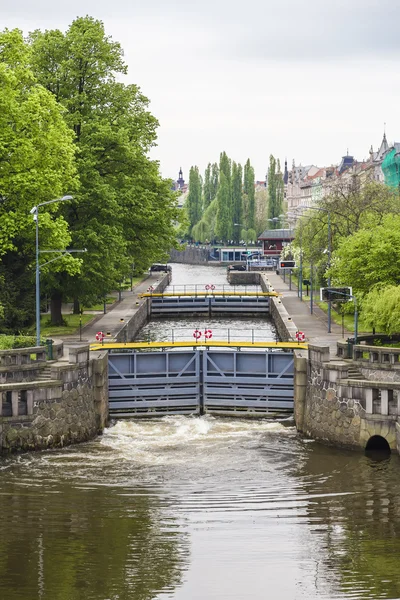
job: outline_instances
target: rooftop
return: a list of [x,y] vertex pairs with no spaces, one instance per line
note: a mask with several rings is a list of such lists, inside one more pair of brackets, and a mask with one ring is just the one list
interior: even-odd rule
[[268,240],[275,239],[286,240],[290,240],[294,238],[294,233],[292,229],[268,229],[263,232],[258,238],[260,240]]

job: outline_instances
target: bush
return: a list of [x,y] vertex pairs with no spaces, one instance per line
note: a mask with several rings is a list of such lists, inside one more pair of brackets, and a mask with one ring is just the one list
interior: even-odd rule
[[[21,336],[7,335],[0,335],[0,349],[3,350],[15,349],[32,347],[36,346],[36,336],[19,335]],[[41,345],[45,345],[45,340],[41,339]]]

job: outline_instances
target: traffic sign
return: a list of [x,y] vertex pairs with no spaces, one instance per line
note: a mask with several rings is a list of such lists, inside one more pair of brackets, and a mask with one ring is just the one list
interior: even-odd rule
[[320,301],[331,302],[345,302],[351,300],[353,300],[352,287],[348,286],[346,287],[334,287],[320,288]]
[[279,268],[282,269],[291,269],[296,267],[296,264],[294,260],[280,260],[279,263]]

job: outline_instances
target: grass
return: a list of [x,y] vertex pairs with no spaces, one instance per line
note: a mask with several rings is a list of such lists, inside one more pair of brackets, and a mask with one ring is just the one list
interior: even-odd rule
[[[136,286],[137,284],[141,282],[145,279],[147,275],[145,274],[141,274],[143,275],[136,276],[132,278],[132,283],[132,287]],[[127,278],[123,283],[122,285],[122,289],[125,290],[130,290],[131,288],[131,279]]]
[[[88,307],[83,307],[85,308],[82,310],[99,311],[103,310],[103,302],[101,302]],[[144,280],[146,278],[146,274],[143,274],[132,278],[132,284],[133,287]],[[131,290],[131,279],[127,278],[123,283],[120,290]],[[117,296],[108,296],[106,299],[106,304],[113,304],[117,300]]]
[[[97,304],[92,305],[89,307],[84,307],[83,310],[96,311],[102,311],[104,307],[104,303],[102,302]],[[108,296],[105,301],[107,305],[112,304],[117,300],[117,296]]]
[[[51,325],[48,315],[41,315],[41,338],[47,338],[56,337],[73,334],[79,330],[80,315],[72,314],[64,314],[63,318],[66,324],[58,326]],[[82,314],[82,328],[87,323],[93,319],[93,315],[87,314]]]
[[[344,328],[351,332],[354,332],[354,315],[350,314],[344,314]],[[358,320],[358,333],[372,334],[372,328],[364,323],[362,316],[359,315]],[[341,326],[342,322],[342,315],[337,313],[336,311],[332,309],[331,314],[332,321],[337,324]],[[328,310],[328,305],[326,302],[322,302],[318,301],[317,304],[326,314]]]

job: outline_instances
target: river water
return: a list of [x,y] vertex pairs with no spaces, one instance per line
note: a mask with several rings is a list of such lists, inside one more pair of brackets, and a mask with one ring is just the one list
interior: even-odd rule
[[[361,454],[326,447],[298,436],[291,422],[279,423],[201,417],[169,416],[159,420],[118,422],[93,442],[59,450],[0,458],[1,537],[0,542],[0,600],[192,600],[217,599],[258,600],[343,599],[399,599],[400,593],[400,462],[397,455],[378,461]],[[223,277],[223,272],[174,265],[174,277]]]

